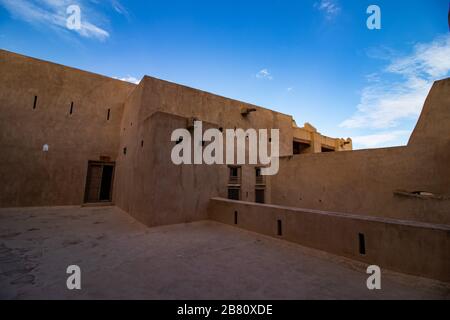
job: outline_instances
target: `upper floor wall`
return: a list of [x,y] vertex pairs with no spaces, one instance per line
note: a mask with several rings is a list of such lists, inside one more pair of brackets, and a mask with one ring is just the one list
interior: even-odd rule
[[231,129],[239,128],[246,129],[250,128],[257,129],[280,129],[280,155],[291,155],[293,138],[292,117],[287,115],[253,105],[184,86],[153,78],[146,76],[141,82],[138,91],[126,102],[122,132],[133,123],[143,121],[152,114],[159,111],[214,124],[216,128]]
[[318,153],[325,152],[348,151],[352,150],[353,148],[352,140],[349,138],[345,139],[333,138],[325,136],[319,133],[316,128],[309,124],[310,123],[305,123],[304,127],[300,127],[294,126],[293,131],[294,140],[293,143],[293,155],[297,154]]
[[[102,157],[115,160],[119,146],[119,134],[124,102],[135,87],[135,85],[106,77],[0,50],[0,146],[2,150],[0,154],[0,207],[80,204],[83,202],[87,165],[88,160],[98,160]],[[48,145],[48,152],[43,151],[43,145]]]

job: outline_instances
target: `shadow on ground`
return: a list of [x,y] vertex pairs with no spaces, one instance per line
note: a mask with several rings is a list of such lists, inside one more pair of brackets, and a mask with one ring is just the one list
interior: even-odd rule
[[[280,240],[270,238],[217,223],[208,221],[149,229],[134,220],[127,214],[115,207],[97,208],[62,207],[58,208],[0,209],[0,299],[7,299],[450,299],[450,284],[383,271],[381,291],[369,291],[366,286],[367,275],[363,264],[306,248]],[[66,270],[69,265],[79,265],[82,272],[82,289],[78,291],[69,291],[66,286],[67,275]]]

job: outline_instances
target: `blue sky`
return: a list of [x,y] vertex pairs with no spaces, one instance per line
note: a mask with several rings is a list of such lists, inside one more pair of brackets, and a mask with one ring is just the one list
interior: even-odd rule
[[[450,39],[447,19],[449,0],[374,0],[234,1],[203,1],[187,0],[183,1],[65,0],[0,0],[0,48],[110,76],[134,81],[146,74],[262,106],[293,115],[298,125],[308,121],[324,134],[339,137],[353,137],[355,148],[371,148],[406,144],[433,81],[450,76]],[[381,9],[382,30],[370,30],[366,27],[367,7],[376,3]],[[66,29],[67,7],[73,4],[80,5],[82,29],[77,30]]]

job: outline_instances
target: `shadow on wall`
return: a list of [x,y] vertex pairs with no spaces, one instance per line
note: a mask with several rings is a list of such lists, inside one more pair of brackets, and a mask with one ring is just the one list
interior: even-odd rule
[[210,219],[227,224],[236,226],[244,229],[296,243],[370,264],[375,264],[394,271],[450,282],[450,261],[448,257],[450,250],[450,225],[434,225],[416,222],[412,223],[399,220],[311,210],[271,205],[265,205],[219,198],[215,198],[210,200],[209,211]]

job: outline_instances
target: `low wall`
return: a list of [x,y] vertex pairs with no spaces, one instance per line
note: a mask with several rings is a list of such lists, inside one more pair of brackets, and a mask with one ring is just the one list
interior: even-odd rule
[[321,211],[235,201],[219,198],[212,198],[209,203],[208,212],[210,219],[266,235],[276,237],[341,256],[380,266],[380,268],[450,282],[450,226],[392,219]]

